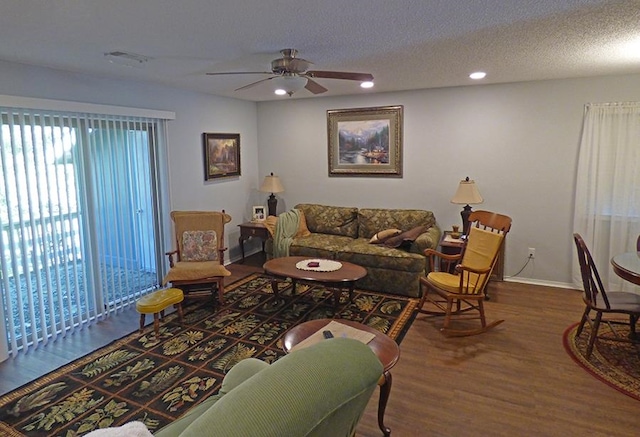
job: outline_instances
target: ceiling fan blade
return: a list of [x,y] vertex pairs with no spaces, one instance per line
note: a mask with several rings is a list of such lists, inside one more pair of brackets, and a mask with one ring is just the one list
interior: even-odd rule
[[248,74],[273,74],[272,72],[268,72],[264,71],[265,72],[207,72],[206,75],[229,75]]
[[368,81],[373,81],[373,75],[366,73],[347,72],[329,71],[308,71],[305,73],[308,77],[317,78],[342,79],[345,80]]
[[307,82],[305,86],[305,88],[309,91],[314,94],[320,94],[328,91],[327,89],[318,83],[314,81],[309,78],[307,78]]
[[273,76],[273,77],[266,78],[249,84],[241,87],[234,90],[235,91],[243,90],[254,86],[266,81],[273,79],[273,78],[277,76]]

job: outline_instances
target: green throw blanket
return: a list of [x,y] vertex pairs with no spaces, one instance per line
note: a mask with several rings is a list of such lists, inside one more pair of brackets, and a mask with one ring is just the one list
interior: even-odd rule
[[299,210],[293,208],[292,210],[282,213],[278,217],[275,230],[273,252],[274,258],[285,257],[289,256],[289,248],[297,232],[299,226],[300,214]]

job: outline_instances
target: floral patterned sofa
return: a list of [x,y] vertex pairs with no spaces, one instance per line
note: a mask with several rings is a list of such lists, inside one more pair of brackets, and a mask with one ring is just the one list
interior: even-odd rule
[[[424,249],[437,247],[441,232],[431,211],[406,209],[380,209],[332,206],[313,204],[299,204],[294,207],[302,212],[311,235],[295,237],[289,249],[290,256],[307,256],[311,258],[323,258],[350,262],[365,267],[368,275],[356,283],[357,287],[370,290],[413,297],[420,297],[419,278],[425,275],[427,260],[423,254]],[[395,237],[395,244],[374,244],[370,242],[373,237],[391,229],[396,229],[403,232]],[[266,247],[268,256],[272,256],[273,241],[267,241]]]

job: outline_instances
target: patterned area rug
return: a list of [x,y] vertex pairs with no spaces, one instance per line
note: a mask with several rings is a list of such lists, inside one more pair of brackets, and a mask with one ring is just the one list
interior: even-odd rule
[[[149,326],[143,334],[133,333],[63,367],[0,398],[0,436],[79,436],[98,428],[121,425],[132,420],[142,420],[152,432],[159,429],[218,391],[225,373],[242,358],[253,357],[272,362],[283,356],[281,337],[289,328],[306,320],[334,317],[332,293],[323,286],[299,284],[293,297],[290,283],[280,285],[281,295],[276,299],[272,292],[269,279],[261,275],[253,275],[226,288],[225,305],[214,313],[209,304],[200,303],[186,307],[184,321],[180,324],[176,314],[167,315],[157,338]],[[338,317],[357,321],[381,330],[399,343],[413,320],[417,300],[356,290],[350,304],[344,292]]]
[[[582,367],[598,379],[625,394],[640,401],[640,344],[636,344],[606,340],[597,340],[590,358],[587,360],[585,356],[591,328],[586,324],[580,337],[576,337],[578,322],[565,330],[563,338],[564,347],[572,358]],[[611,329],[604,323],[600,325],[599,335],[611,335]],[[616,332],[622,336],[627,336],[629,332],[628,326],[616,326]]]

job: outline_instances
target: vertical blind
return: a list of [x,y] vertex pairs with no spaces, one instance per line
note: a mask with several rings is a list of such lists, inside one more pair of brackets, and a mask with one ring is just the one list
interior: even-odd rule
[[12,355],[55,339],[130,305],[144,292],[158,287],[163,269],[159,233],[161,203],[159,193],[158,157],[164,144],[166,125],[163,119],[0,108],[1,123],[0,148],[0,213],[1,237],[0,286],[7,352]]

